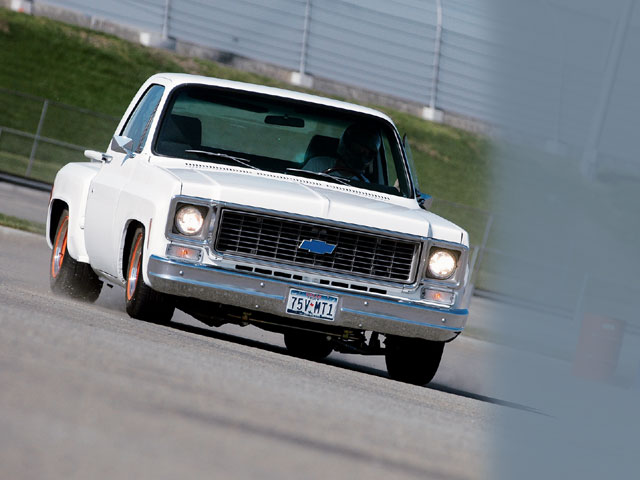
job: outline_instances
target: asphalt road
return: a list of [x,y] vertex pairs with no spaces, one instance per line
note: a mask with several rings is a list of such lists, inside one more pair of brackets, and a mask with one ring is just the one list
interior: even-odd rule
[[0,213],[44,224],[46,220],[49,192],[24,187],[6,182],[0,180]]
[[124,313],[122,289],[106,289],[94,306],[55,296],[49,291],[47,270],[50,253],[42,237],[0,227],[0,477],[15,479],[67,478],[359,478],[491,478],[491,439],[501,411],[521,408],[490,396],[491,344],[463,337],[447,346],[440,371],[429,387],[415,387],[387,379],[382,358],[333,354],[322,364],[289,357],[279,336],[250,327],[206,328],[179,312],[168,327],[133,320]]

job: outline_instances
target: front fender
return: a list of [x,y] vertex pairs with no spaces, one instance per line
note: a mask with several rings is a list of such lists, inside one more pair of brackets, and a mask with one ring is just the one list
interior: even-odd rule
[[[62,201],[67,205],[69,212],[69,218],[67,248],[71,257],[80,262],[89,263],[89,258],[86,250],[84,234],[84,224],[87,199],[91,181],[100,169],[101,164],[84,162],[66,164],[56,175],[48,210],[47,221],[47,233],[56,228],[57,219],[52,219],[53,210],[52,206],[56,200]],[[47,237],[47,243],[51,249],[52,245],[50,233]]]
[[150,284],[146,272],[146,267],[149,256],[153,254],[164,256],[167,242],[165,232],[168,214],[172,198],[180,193],[182,185],[176,177],[164,169],[146,162],[138,162],[135,171],[120,193],[116,214],[116,223],[120,236],[120,240],[117,276],[121,281],[125,280],[123,268],[127,233],[132,222],[142,225],[145,231],[145,240],[143,262],[143,277],[146,283]]

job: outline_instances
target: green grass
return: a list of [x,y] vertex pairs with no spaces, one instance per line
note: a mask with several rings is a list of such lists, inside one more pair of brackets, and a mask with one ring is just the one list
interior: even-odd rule
[[45,234],[45,225],[40,223],[33,222],[19,218],[7,215],[0,213],[0,225],[29,232],[38,234],[43,235]]
[[421,189],[436,198],[483,209],[488,209],[488,189],[490,169],[490,144],[487,139],[478,135],[448,126],[426,121],[406,113],[378,107],[392,117],[402,135],[406,133],[412,152],[420,182]]
[[[161,71],[185,72],[301,90],[269,78],[237,70],[209,61],[184,57],[165,51],[130,43],[112,36],[39,17],[33,17],[0,8],[0,86],[108,115],[112,118],[104,118],[68,110],[51,104],[41,133],[46,136],[94,149],[104,149],[117,124],[117,120],[142,82],[152,74]],[[408,134],[422,189],[438,199],[482,209],[489,208],[489,142],[482,137],[451,127],[435,124],[401,112],[384,108],[396,123],[400,132]],[[0,125],[35,133],[42,107],[41,101],[13,96],[0,92]],[[38,149],[32,177],[51,182],[56,169],[71,160],[83,160],[82,154],[57,147],[46,146],[43,142]],[[24,157],[30,154],[30,142],[24,139],[14,140],[3,132],[0,136],[0,150],[10,154],[0,156],[0,169],[24,175]],[[466,226],[478,216],[471,210],[457,212],[459,219],[451,218],[471,230],[474,239],[479,229]]]
[[[51,154],[42,156],[34,159],[28,178],[45,182],[51,183],[59,169],[63,166],[72,161],[77,161],[84,158],[81,153],[73,151],[59,151],[59,147],[51,145],[43,145],[41,150],[48,150],[52,152]],[[28,167],[29,159],[28,155],[25,156],[7,152],[0,152],[0,165],[3,171],[18,176],[25,176]]]

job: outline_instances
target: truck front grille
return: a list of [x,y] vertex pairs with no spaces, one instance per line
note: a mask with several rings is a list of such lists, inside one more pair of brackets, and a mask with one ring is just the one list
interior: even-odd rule
[[[222,213],[213,248],[218,252],[288,264],[324,271],[335,272],[373,279],[405,283],[409,283],[413,280],[414,266],[419,249],[419,242],[343,228],[248,212],[225,209]],[[314,253],[300,248],[305,240],[311,241],[316,240],[335,247],[331,253]]]

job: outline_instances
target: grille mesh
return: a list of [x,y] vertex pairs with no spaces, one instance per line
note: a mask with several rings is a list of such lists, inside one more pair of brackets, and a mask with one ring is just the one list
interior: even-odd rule
[[[246,212],[224,209],[222,213],[214,248],[219,252],[251,257],[323,270],[397,282],[411,282],[412,266],[419,243],[345,229]],[[323,240],[337,248],[330,254],[317,254],[298,248],[304,240]]]

